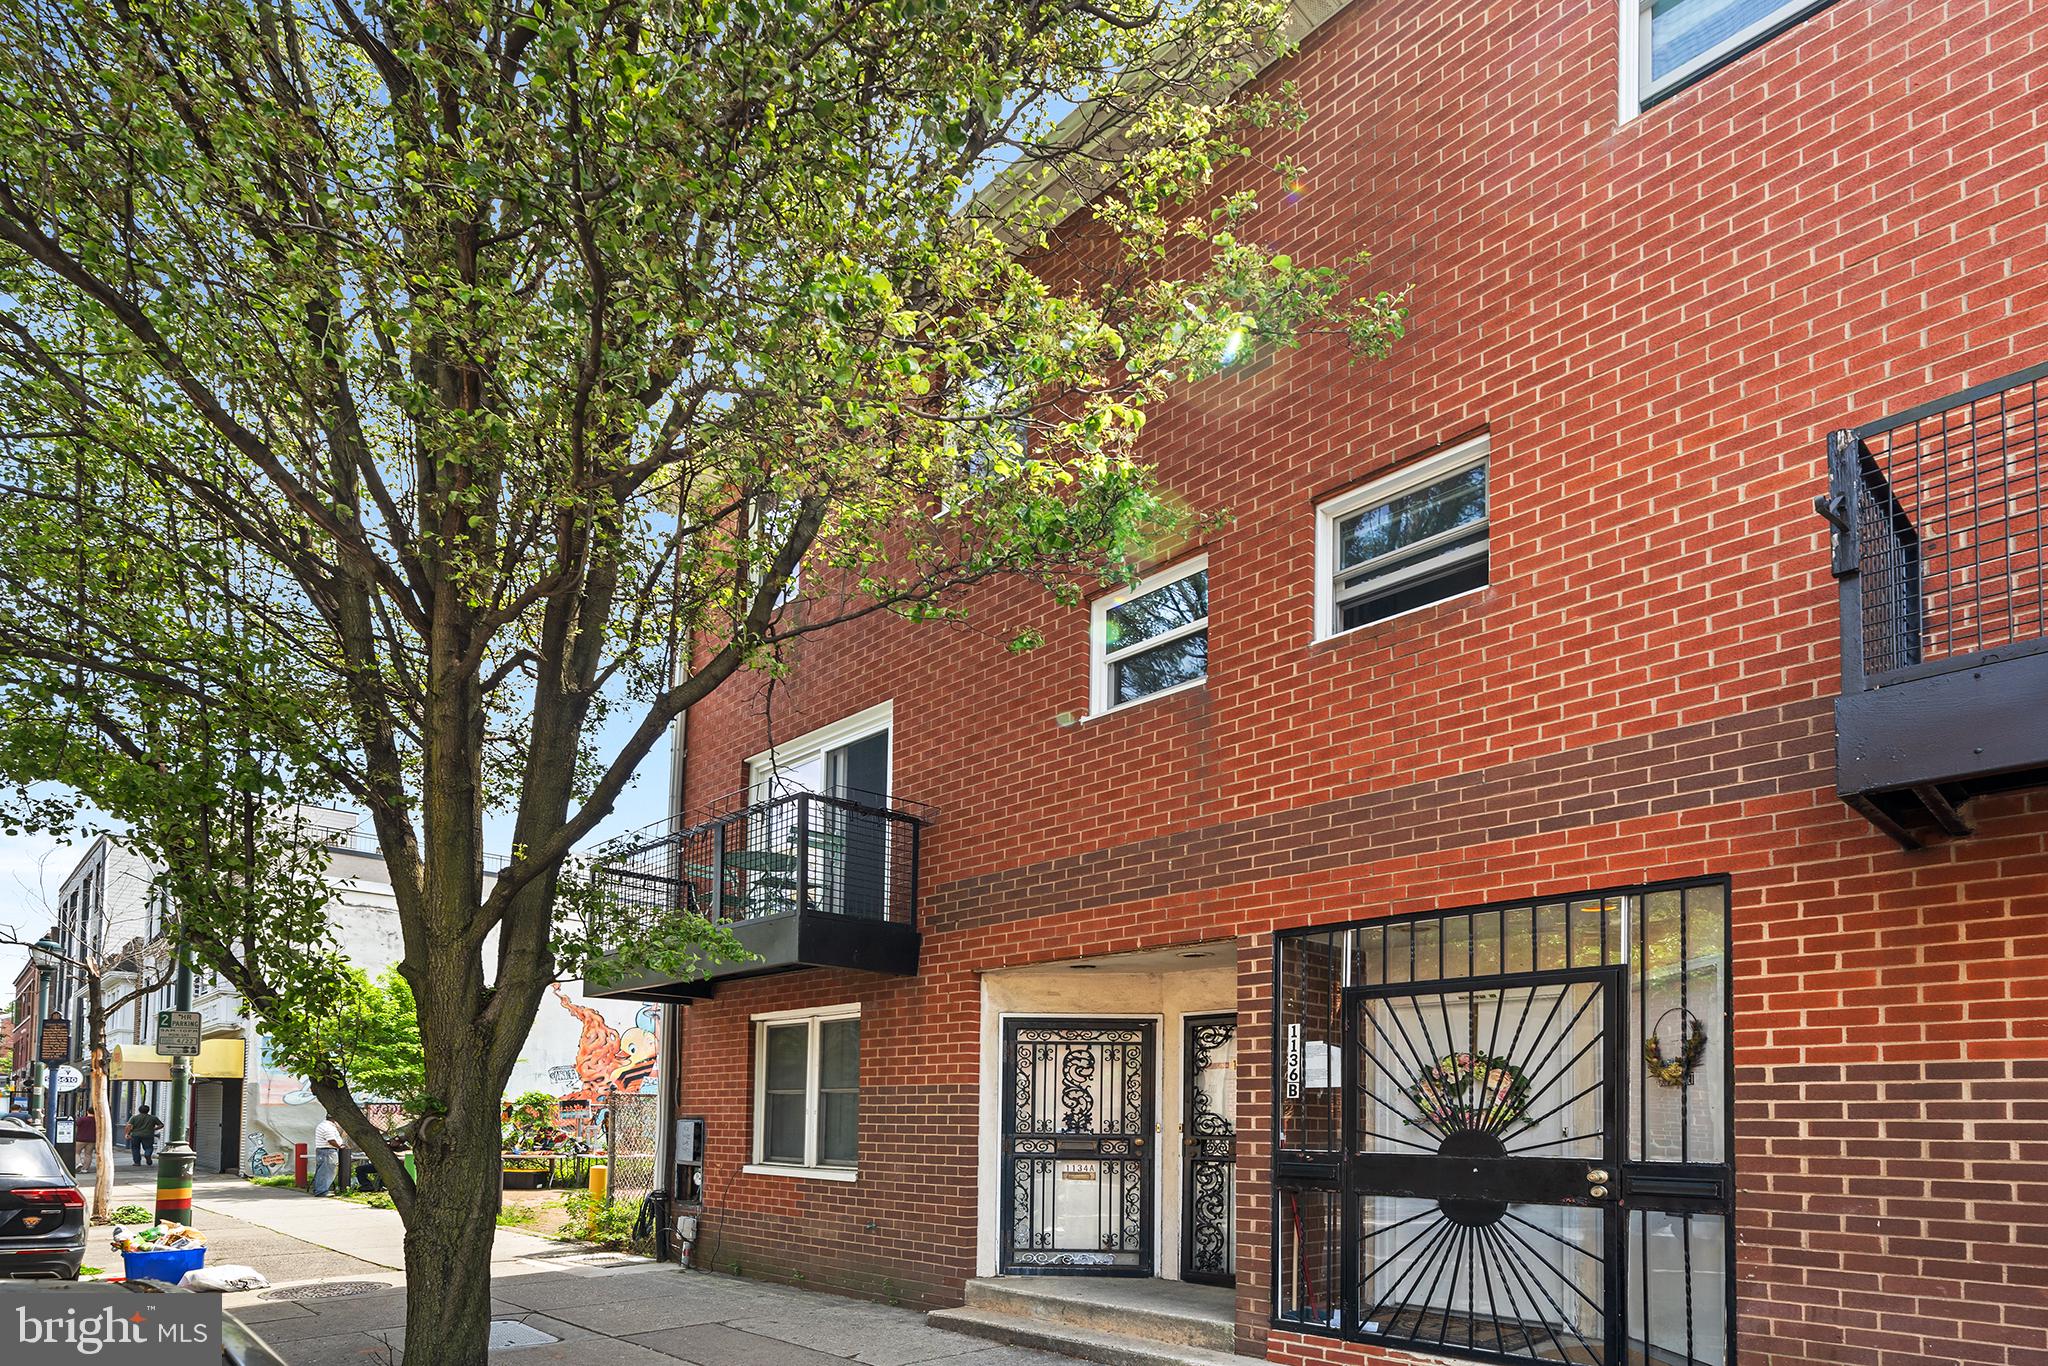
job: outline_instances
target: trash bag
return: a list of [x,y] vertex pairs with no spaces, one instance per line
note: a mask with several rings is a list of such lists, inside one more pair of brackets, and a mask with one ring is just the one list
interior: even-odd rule
[[179,1281],[180,1288],[190,1291],[221,1293],[265,1288],[270,1284],[263,1274],[248,1266],[232,1264],[204,1267],[187,1272]]

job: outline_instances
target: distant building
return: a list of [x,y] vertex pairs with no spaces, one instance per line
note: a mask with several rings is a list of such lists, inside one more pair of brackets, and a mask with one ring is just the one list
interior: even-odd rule
[[[15,980],[6,1041],[9,1068],[6,1078],[4,1109],[30,1108],[41,1087],[41,1074],[36,1059],[36,1021],[41,1017],[38,974],[33,962],[25,961]],[[53,926],[48,937],[55,937]]]
[[[202,1016],[202,1054],[195,1061],[189,1132],[200,1171],[263,1175],[291,1172],[295,1145],[307,1144],[324,1113],[304,1079],[286,1068],[238,993],[215,973],[196,972],[192,1007]],[[601,1141],[613,1095],[652,1094],[659,1050],[657,1008],[585,1000],[558,987],[545,999],[506,1093],[542,1090],[560,1098],[565,1128],[594,1144]],[[150,889],[156,870],[117,839],[97,839],[61,887],[59,939],[70,953],[112,945],[104,990],[109,1001],[124,996],[152,960],[146,950],[162,938],[163,914]],[[352,963],[374,977],[400,961],[403,945],[396,902],[382,856],[355,813],[302,808],[299,814],[326,832],[329,923],[340,948]],[[115,1133],[141,1103],[165,1115],[171,1060],[155,1051],[157,1013],[172,1007],[173,985],[168,981],[110,1015],[107,1026],[111,1112]],[[88,1045],[84,983],[77,971],[65,970],[51,995],[72,1020],[78,1065],[83,1069]],[[59,1113],[72,1115],[89,1104],[83,1088],[61,1099]],[[34,1059],[32,1035],[17,1055],[16,1076]],[[389,1115],[392,1107],[364,1097],[373,1119]],[[24,973],[32,997],[33,971]]]

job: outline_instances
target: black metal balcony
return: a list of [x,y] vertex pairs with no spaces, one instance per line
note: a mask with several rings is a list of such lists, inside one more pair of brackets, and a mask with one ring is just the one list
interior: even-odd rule
[[641,834],[604,860],[602,875],[615,905],[628,914],[639,907],[650,921],[688,912],[729,927],[751,957],[710,962],[701,979],[684,981],[642,974],[606,983],[586,981],[585,994],[630,999],[684,1001],[709,997],[718,981],[808,967],[837,967],[900,975],[916,974],[920,944],[917,917],[920,833],[925,819],[900,802],[798,792],[736,807],[684,828],[665,826]]
[[2048,784],[2048,504],[2048,457],[2041,420],[2048,389],[2048,365],[2042,365],[1829,437],[1830,494],[1815,505],[1833,525],[1832,570],[1841,588],[1842,694],[1836,702],[1837,783],[1839,795],[1906,848],[1919,848],[1935,836],[1969,834],[1962,805],[1975,795]]

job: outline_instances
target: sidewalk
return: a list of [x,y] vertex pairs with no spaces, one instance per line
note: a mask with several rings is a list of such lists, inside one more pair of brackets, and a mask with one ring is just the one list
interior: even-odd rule
[[[494,1360],[518,1366],[839,1366],[849,1361],[882,1366],[1072,1366],[1070,1358],[982,1341],[928,1326],[922,1312],[603,1253],[509,1229],[499,1229],[491,1251]],[[402,1226],[396,1213],[217,1176],[200,1176],[194,1186],[195,1224],[209,1232],[210,1260],[244,1260],[271,1278],[274,1288],[225,1296],[226,1306],[291,1366],[396,1366],[403,1358]],[[148,1203],[154,1188],[140,1180],[118,1180],[114,1203]]]
[[[204,1227],[207,1216],[225,1216],[392,1271],[403,1271],[403,1224],[395,1210],[381,1210],[336,1197],[317,1199],[300,1191],[258,1186],[234,1176],[200,1175],[194,1179],[194,1224]],[[492,1263],[562,1249],[563,1243],[513,1229],[499,1228],[490,1253]],[[115,1207],[125,1203],[154,1205],[154,1175],[141,1169],[124,1168],[117,1174],[112,1202]]]

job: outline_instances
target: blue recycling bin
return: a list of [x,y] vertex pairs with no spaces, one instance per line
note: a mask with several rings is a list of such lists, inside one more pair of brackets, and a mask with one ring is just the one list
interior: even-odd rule
[[142,1252],[123,1252],[124,1274],[128,1280],[155,1280],[177,1285],[187,1272],[201,1268],[205,1259],[205,1247]]

